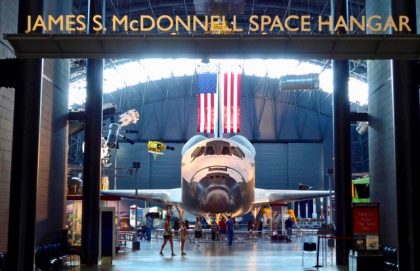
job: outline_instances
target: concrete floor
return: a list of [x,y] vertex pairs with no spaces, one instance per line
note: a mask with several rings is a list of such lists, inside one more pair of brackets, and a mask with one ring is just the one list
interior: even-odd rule
[[347,267],[339,267],[331,265],[331,253],[328,259],[329,265],[318,269],[312,268],[316,261],[315,254],[305,254],[305,267],[302,266],[302,254],[303,242],[308,241],[315,241],[315,237],[305,237],[301,238],[296,238],[290,243],[273,243],[269,241],[248,242],[234,243],[233,246],[228,246],[224,243],[215,243],[211,241],[204,242],[197,244],[186,242],[186,256],[180,256],[179,241],[174,241],[174,248],[176,256],[172,257],[170,252],[169,243],[165,248],[163,257],[158,254],[162,243],[162,239],[154,240],[150,242],[141,241],[141,250],[134,252],[120,252],[114,261],[112,266],[100,266],[96,268],[83,268],[80,270],[93,271],[99,270],[104,271],[161,270],[198,270],[202,271],[209,270],[239,270],[243,271],[247,270],[251,271],[256,270],[280,270],[284,271],[291,270],[348,270]]

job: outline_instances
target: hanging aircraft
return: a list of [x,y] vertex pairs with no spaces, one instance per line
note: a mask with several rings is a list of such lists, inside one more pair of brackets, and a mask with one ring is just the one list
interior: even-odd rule
[[[251,209],[272,204],[284,203],[301,200],[311,199],[330,195],[330,191],[298,190],[283,190],[261,189],[255,187],[255,149],[249,140],[239,134],[228,138],[207,138],[201,135],[195,135],[182,147],[181,174],[181,187],[172,189],[137,189],[137,198],[144,201],[161,203],[170,206],[174,206],[191,214],[198,216],[207,217],[218,214],[229,214],[235,217],[248,213]],[[100,192],[105,195],[114,195],[126,198],[136,198],[136,190],[109,190]]]
[[[117,148],[118,143],[119,139],[134,145],[134,142],[125,136],[121,133],[121,129],[131,124],[135,124],[139,120],[140,116],[138,112],[134,109],[131,109],[123,113],[118,115],[118,122],[113,121],[115,115],[119,113],[115,104],[111,103],[107,103],[103,105],[103,120],[110,119],[112,120],[108,127],[108,132],[107,137],[101,137],[101,162],[103,167],[109,167],[111,164],[111,149]],[[69,136],[72,136],[84,130],[84,125],[85,111],[71,111],[69,114]],[[84,142],[81,149],[84,150]]]

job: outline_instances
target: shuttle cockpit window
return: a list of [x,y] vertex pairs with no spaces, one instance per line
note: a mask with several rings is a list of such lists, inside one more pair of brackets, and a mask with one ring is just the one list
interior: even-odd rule
[[242,158],[245,158],[245,155],[243,151],[239,148],[237,148],[237,149],[240,154]]
[[191,155],[191,157],[193,160],[198,157],[204,154],[206,148],[204,147],[197,147]]
[[228,146],[223,146],[221,154],[224,155],[231,155],[230,150]]
[[205,155],[205,156],[208,155],[213,155],[215,154],[215,150],[214,150],[213,146],[206,146]]
[[228,142],[222,141],[217,141],[214,141],[207,143],[205,147],[197,147],[193,152],[191,155],[191,158],[194,159],[204,154],[204,156],[215,155],[227,155],[231,156],[233,155],[239,158],[244,159],[245,155],[241,149],[237,147],[231,146]]
[[193,152],[192,151],[191,158],[195,158],[200,150],[201,147],[197,147]]
[[245,158],[245,155],[241,149],[236,147],[231,147],[231,153],[236,156],[242,159]]
[[206,154],[204,155],[231,155],[230,150],[230,144],[227,142],[220,140],[213,140],[215,141],[211,141],[206,144],[206,148],[207,148],[210,148],[208,152],[207,149],[206,150]]

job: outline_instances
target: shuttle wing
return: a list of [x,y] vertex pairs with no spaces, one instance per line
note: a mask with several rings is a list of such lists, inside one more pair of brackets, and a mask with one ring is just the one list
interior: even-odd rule
[[330,196],[330,191],[314,190],[279,190],[261,189],[255,188],[255,199],[252,205],[260,205],[278,203],[285,203],[294,201],[305,200],[321,197]]
[[[161,203],[171,205],[178,205],[181,201],[181,188],[176,188],[172,189],[137,189],[138,193],[137,197],[139,200],[143,200],[149,202]],[[134,199],[136,198],[136,190],[102,190],[100,194],[105,195],[119,196],[123,198],[127,198]]]

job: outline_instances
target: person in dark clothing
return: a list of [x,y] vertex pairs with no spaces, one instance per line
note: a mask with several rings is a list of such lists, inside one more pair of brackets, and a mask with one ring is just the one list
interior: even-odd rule
[[230,215],[228,218],[228,221],[226,223],[228,239],[228,245],[232,245],[234,232],[234,221],[231,217]]
[[249,238],[252,239],[254,238],[254,235],[253,231],[254,227],[254,222],[253,220],[249,220],[248,222],[248,226]]
[[178,236],[178,232],[180,228],[180,223],[179,218],[175,217],[174,222],[174,233],[176,237]]
[[247,224],[248,226],[248,231],[251,231],[253,228],[253,220],[249,220]]
[[262,237],[263,223],[264,220],[265,219],[261,218],[259,223],[258,226],[258,234],[261,238]]
[[292,231],[293,226],[294,222],[291,216],[289,216],[287,220],[285,222],[285,226],[287,234],[287,241],[291,241]]
[[222,218],[219,222],[220,233],[221,235],[221,240],[224,240],[226,232],[226,225],[225,218]]
[[147,241],[151,241],[151,233],[153,225],[153,219],[150,214],[147,214],[146,217],[146,226],[145,224],[146,232],[146,239]]
[[212,240],[215,241],[217,236],[217,232],[219,231],[219,227],[217,223],[215,222],[217,221],[213,221],[211,225],[211,230]]

